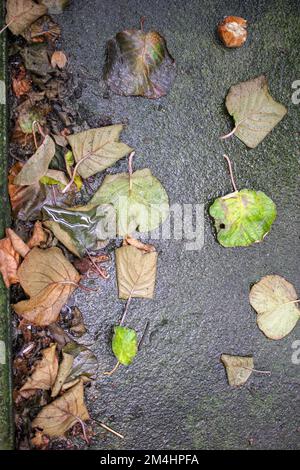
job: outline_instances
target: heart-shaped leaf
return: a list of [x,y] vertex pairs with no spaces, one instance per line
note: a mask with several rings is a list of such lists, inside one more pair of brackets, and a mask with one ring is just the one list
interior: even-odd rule
[[31,0],[6,0],[6,9],[7,13],[6,18],[6,24],[9,24],[9,28],[14,35],[19,35],[37,19],[41,16],[47,14],[47,6],[39,4]]
[[111,166],[133,150],[126,144],[119,142],[120,135],[123,129],[123,125],[119,124],[88,130],[66,137],[71,146],[76,162],[83,161],[78,166],[77,172],[84,178],[87,178]]
[[214,201],[209,210],[210,215],[215,219],[215,226],[219,243],[225,247],[248,246],[255,242],[261,241],[269,231],[273,222],[276,218],[276,207],[272,200],[262,192],[253,190],[243,189],[219,198]]
[[116,262],[117,278],[118,282],[119,298],[123,299],[127,299],[130,297],[153,298],[156,277],[157,255],[156,251],[147,253],[133,246],[128,245],[115,250]]
[[229,384],[231,386],[240,386],[244,384],[252,374],[254,367],[254,363],[252,355],[248,357],[246,356],[237,356],[222,354],[221,356],[221,360],[225,367]]
[[38,183],[41,178],[46,175],[50,163],[55,154],[55,146],[54,142],[50,136],[46,136],[43,142],[32,157],[28,160],[17,175],[14,180],[14,184],[24,186],[33,184]]
[[48,348],[47,348],[42,351],[42,359],[38,361],[35,365],[34,370],[32,374],[27,380],[20,390],[20,394],[25,398],[31,395],[34,391],[39,389],[44,390],[49,390],[53,385],[55,381],[57,375],[58,369],[58,361],[56,353],[56,344],[54,344]]
[[231,87],[226,99],[226,106],[229,113],[234,118],[235,126],[234,132],[236,136],[250,148],[255,148],[281,120],[287,112],[286,108],[281,104],[275,101],[269,93],[267,81],[266,77],[262,75],[254,79],[240,83]]
[[126,366],[130,365],[137,353],[137,336],[136,332],[132,329],[126,327],[120,326],[114,326],[114,333],[112,341],[112,348],[114,353],[116,357],[120,363]]
[[43,433],[51,437],[58,436],[63,436],[67,430],[71,428],[78,420],[85,421],[89,419],[89,415],[84,402],[84,396],[83,383],[79,381],[79,383],[63,394],[63,395],[44,407],[33,421],[32,426],[42,429]]
[[157,228],[167,217],[169,213],[169,208],[168,195],[158,179],[154,177],[149,169],[136,170],[131,176],[127,173],[123,173],[106,176],[102,184],[91,200],[89,204],[97,206],[101,204],[112,204],[115,209],[117,217],[117,228],[118,234],[122,236],[128,235],[136,230],[143,232],[151,231]]
[[30,251],[19,268],[18,273],[21,285],[26,294],[30,296],[29,300],[22,301],[14,305],[14,309],[16,313],[24,318],[29,322],[39,326],[46,326],[56,321],[62,307],[67,301],[71,294],[77,286],[80,276],[72,265],[65,257],[59,248],[54,247],[44,250],[35,247]]
[[259,327],[268,338],[278,340],[283,338],[289,334],[295,327],[300,317],[300,310],[297,301],[297,294],[292,284],[287,281],[282,277],[278,275],[268,275],[263,278],[251,288],[249,297],[251,305],[257,313],[257,323]]
[[104,76],[111,90],[118,94],[128,96],[142,96],[154,99],[158,98],[167,94],[170,89],[175,77],[175,64],[173,59],[168,52],[165,40],[158,32],[153,31],[146,33],[144,31],[132,29],[119,32],[114,39],[110,40],[107,45],[107,58]]

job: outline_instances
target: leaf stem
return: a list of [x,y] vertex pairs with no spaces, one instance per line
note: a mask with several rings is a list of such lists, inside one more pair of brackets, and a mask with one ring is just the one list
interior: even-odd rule
[[223,156],[226,160],[228,164],[232,186],[234,190],[234,192],[238,192],[238,191],[233,174],[231,161],[230,161],[229,157],[225,154]]
[[243,366],[241,367],[247,370],[250,370],[256,373],[268,375],[271,375],[271,371],[264,371],[255,369],[250,367]]
[[88,249],[86,249],[87,254],[90,261],[98,273],[102,278],[107,279],[109,278],[109,275],[103,271],[101,269],[94,261],[91,256]]
[[135,151],[134,151],[130,153],[128,160],[128,164],[129,180],[129,194],[131,193],[132,189],[132,183],[133,165],[133,160],[135,153]]
[[78,161],[74,168],[74,169],[71,180],[69,182],[62,191],[62,193],[66,193],[70,188],[74,182],[77,172],[77,170],[80,164],[84,162],[89,156],[90,158],[91,153],[89,151],[89,153],[85,155],[82,159]]
[[108,372],[104,372],[103,375],[110,376],[117,370],[120,364],[119,360],[112,370]]
[[144,31],[144,25],[146,18],[146,16],[142,16],[140,20],[140,27],[141,31]]
[[235,126],[229,133],[220,137],[221,140],[224,140],[232,136],[236,131],[238,126]]
[[132,298],[132,294],[133,290],[130,294],[130,295],[127,300],[123,314],[123,315],[120,322],[120,326],[122,326],[124,322],[128,312],[129,306],[131,302]]

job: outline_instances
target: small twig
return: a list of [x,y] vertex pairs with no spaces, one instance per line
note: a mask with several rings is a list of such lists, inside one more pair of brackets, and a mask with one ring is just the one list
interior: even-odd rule
[[113,434],[122,439],[124,439],[124,436],[111,428],[105,424],[100,421],[97,420],[92,418],[92,422],[93,421],[106,430]]
[[128,158],[128,163],[129,181],[129,193],[131,193],[132,189],[132,183],[133,165],[133,158],[135,154],[135,151],[134,151],[132,152],[131,152]]
[[149,328],[150,323],[149,320],[147,320],[142,336],[138,344],[138,350],[140,350],[142,345],[143,345],[145,338]]
[[225,153],[223,156],[226,160],[228,164],[230,175],[232,185],[235,192],[239,191],[238,190],[234,179],[232,168],[231,162],[229,158]]
[[108,372],[104,372],[103,375],[110,376],[117,370],[120,364],[119,360],[112,370]]
[[91,156],[91,154],[90,152],[84,156],[81,160],[80,159],[76,165],[75,165],[71,180],[69,182],[66,186],[62,191],[62,193],[66,193],[70,188],[74,182],[77,172],[78,167],[89,157]]

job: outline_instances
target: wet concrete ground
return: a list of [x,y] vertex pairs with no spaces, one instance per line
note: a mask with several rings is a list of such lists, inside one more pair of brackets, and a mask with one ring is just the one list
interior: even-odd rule
[[[299,105],[292,104],[292,82],[300,77],[300,2],[295,0],[243,1],[117,0],[75,0],[69,9],[56,17],[63,27],[62,48],[67,52],[77,89],[76,98],[81,117],[94,127],[107,120],[128,123],[122,139],[136,149],[135,169],[149,167],[165,186],[172,203],[205,204],[205,243],[201,251],[186,251],[185,241],[156,241],[159,259],[156,295],[153,301],[133,300],[127,322],[141,334],[148,319],[150,325],[144,344],[132,366],[121,368],[111,379],[100,376],[87,393],[89,410],[94,418],[103,420],[126,436],[124,442],[100,430],[92,445],[96,448],[159,449],[175,449],[299,448],[300,409],[299,405],[300,365],[292,364],[293,342],[300,339],[300,323],[288,337],[280,341],[267,340],[256,326],[256,316],[248,301],[249,286],[266,274],[278,273],[294,284],[299,291],[299,195],[298,188],[299,162]],[[171,92],[167,97],[156,101],[108,95],[102,77],[106,41],[119,31],[138,26],[141,15],[146,17],[145,28],[156,29],[165,36],[170,52],[177,62],[177,77]],[[226,249],[218,245],[207,210],[213,199],[232,190],[223,156],[224,151],[232,157],[238,187],[263,190],[277,204],[278,216],[273,228],[263,243],[247,248]],[[288,115],[256,149],[249,151],[236,137],[223,143],[218,137],[230,130],[232,123],[225,110],[224,100],[229,87],[238,82],[263,74],[267,75],[273,96],[288,107]],[[124,304],[118,300],[114,268],[112,263],[109,282],[99,281],[100,292],[90,295],[77,291],[74,302],[83,312],[90,333],[84,340],[92,345],[99,359],[100,371],[108,370],[116,364],[110,348],[111,328],[121,317]],[[256,368],[273,371],[271,377],[253,374],[247,384],[239,389],[229,388],[219,357],[221,353],[254,355]],[[218,41],[215,30],[219,19],[228,14],[243,16],[249,21],[249,39],[243,49],[226,50]],[[107,172],[126,171],[126,161]]]

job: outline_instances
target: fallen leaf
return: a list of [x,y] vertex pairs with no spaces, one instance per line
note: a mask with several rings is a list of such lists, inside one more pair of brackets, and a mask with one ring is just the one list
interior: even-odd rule
[[30,249],[26,243],[11,229],[7,227],[6,231],[6,235],[10,240],[15,251],[23,258],[29,253]]
[[165,40],[158,32],[152,31],[146,33],[141,30],[132,29],[120,32],[111,40],[107,43],[107,56],[104,77],[108,85],[113,92],[121,95],[130,96],[142,96],[153,99],[160,98],[168,93],[175,77],[175,63],[168,51]]
[[248,246],[255,242],[261,241],[269,231],[277,215],[275,204],[264,192],[244,189],[216,199],[209,209],[209,213],[214,219],[218,241],[222,246],[227,247]]
[[136,239],[129,235],[127,235],[124,239],[123,244],[124,246],[129,245],[133,246],[143,251],[148,253],[150,252],[154,252],[156,251],[154,246],[153,245],[144,243],[139,240]]
[[67,343],[71,341],[71,339],[64,329],[63,329],[56,323],[54,323],[50,325],[49,324],[48,329],[52,337],[55,341],[57,345],[58,350],[61,350]]
[[146,253],[130,245],[115,249],[117,275],[119,298],[123,299],[127,299],[130,297],[153,298],[156,278],[157,256],[157,252],[152,252]]
[[51,65],[54,69],[55,68],[57,67],[61,69],[65,67],[67,63],[67,58],[63,51],[56,51],[52,54],[51,61]]
[[54,344],[46,349],[42,350],[42,359],[35,364],[33,373],[27,380],[20,390],[20,394],[25,398],[28,398],[34,391],[39,389],[44,390],[50,390],[55,382],[58,370],[58,361],[56,353],[56,344]]
[[29,93],[31,89],[32,84],[31,80],[27,75],[25,68],[23,65],[21,65],[16,75],[12,77],[12,86],[13,92],[17,98]]
[[43,209],[44,215],[51,220],[43,224],[51,230],[59,241],[65,245],[71,252],[80,257],[84,255],[87,249],[96,249],[97,245],[97,240],[104,240],[108,238],[111,218],[111,212],[108,207],[95,207],[85,206],[66,209],[60,207],[50,206],[46,205]]
[[26,29],[22,34],[26,41],[30,43],[41,43],[47,40],[47,39],[53,43],[60,37],[61,33],[61,29],[59,25],[53,21],[51,17],[47,15],[44,15],[37,20]]
[[282,119],[288,110],[281,104],[275,101],[269,93],[267,81],[266,77],[262,75],[254,79],[240,83],[231,87],[226,98],[226,106],[229,113],[234,118],[235,126],[233,133],[250,148],[255,148]]
[[87,331],[87,329],[85,326],[83,317],[81,312],[79,308],[75,307],[73,311],[73,315],[71,323],[70,332],[75,336],[80,337],[84,335]]
[[259,327],[268,338],[276,340],[282,339],[292,331],[296,325],[300,317],[300,310],[297,303],[298,298],[294,286],[279,275],[268,275],[263,278],[251,288],[249,297],[251,305],[257,313],[257,323]]
[[45,326],[55,322],[57,319],[61,309],[77,286],[80,276],[69,261],[65,257],[59,248],[54,247],[44,250],[35,247],[28,254],[19,268],[18,273],[21,285],[26,294],[30,296],[29,300],[22,301],[14,305],[14,309],[16,313],[24,318],[30,323],[40,326]]
[[106,176],[102,184],[90,201],[90,205],[112,204],[115,209],[117,217],[117,231],[120,236],[124,236],[128,235],[136,230],[140,232],[147,232],[156,229],[160,224],[164,222],[169,213],[169,208],[168,195],[158,179],[154,177],[149,169],[144,169],[135,171],[130,178],[129,173],[123,173]]
[[68,183],[68,180],[64,172],[59,170],[48,169],[45,175],[41,178],[39,179],[40,183],[47,185],[58,185],[61,189],[65,187]]
[[112,348],[113,352],[120,363],[126,366],[130,365],[137,353],[137,336],[136,332],[132,329],[126,327],[120,326],[114,326],[114,333],[112,341]]
[[43,433],[51,437],[64,435],[66,431],[79,421],[85,421],[89,419],[89,415],[84,403],[83,388],[82,382],[80,382],[61,396],[43,408],[32,423],[32,426],[41,429]]
[[8,26],[9,23],[9,28],[13,34],[18,35],[20,34],[37,19],[41,16],[47,13],[47,8],[45,5],[41,5],[31,0],[6,0],[6,10],[7,12],[5,21]]
[[53,141],[50,136],[46,136],[43,142],[31,158],[24,165],[19,173],[14,180],[14,184],[24,186],[34,184],[38,182],[42,176],[43,176],[47,173],[49,165],[55,153],[55,145]]
[[9,238],[5,238],[0,240],[0,271],[2,275],[5,286],[8,288],[13,284],[19,283],[19,278],[17,272],[20,262],[20,255],[15,251]]
[[67,139],[72,148],[75,160],[77,163],[82,161],[78,167],[77,171],[80,176],[87,178],[113,165],[133,150],[126,144],[119,142],[120,135],[124,126],[120,124],[113,125],[100,128],[92,129],[68,136]]
[[25,47],[20,50],[20,54],[23,60],[26,69],[31,75],[32,80],[35,85],[37,85],[43,89],[47,83],[52,78],[53,74],[53,69],[50,62],[49,55],[49,50],[47,44],[43,43],[37,43],[33,44],[30,44],[30,47]]
[[42,224],[40,221],[36,221],[33,230],[31,237],[27,243],[28,247],[31,249],[34,247],[39,247],[46,244],[48,237],[46,233],[43,228]]
[[62,361],[59,366],[58,373],[54,384],[52,389],[51,396],[53,398],[57,396],[61,390],[62,387],[71,370],[74,359],[73,356],[62,351],[62,355],[63,355]]
[[221,356],[221,360],[225,367],[229,384],[231,386],[240,386],[246,383],[248,379],[251,375],[253,371],[254,367],[254,362],[252,356],[237,356],[222,354]]
[[96,376],[98,365],[98,361],[94,353],[83,345],[79,344],[75,342],[70,342],[63,348],[63,352],[69,355],[72,355],[74,360],[71,368],[67,377],[65,381],[66,384],[71,382],[79,378],[83,378],[84,377],[88,379],[94,378]]
[[36,448],[40,450],[44,450],[48,447],[50,439],[46,436],[45,437],[41,431],[37,431],[35,434],[35,435],[31,440],[31,444]]

